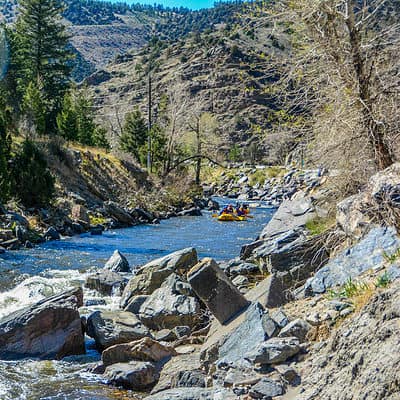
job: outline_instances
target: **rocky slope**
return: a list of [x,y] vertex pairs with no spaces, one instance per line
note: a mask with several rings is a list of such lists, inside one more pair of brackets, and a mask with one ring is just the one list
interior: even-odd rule
[[89,231],[93,234],[101,234],[104,229],[132,226],[143,223],[158,223],[160,219],[189,214],[201,215],[200,208],[208,207],[208,200],[202,200],[196,191],[192,191],[190,180],[186,183],[182,181],[180,186],[161,186],[157,180],[151,177],[129,158],[116,156],[99,149],[70,145],[66,147],[57,140],[43,140],[38,143],[46,157],[49,169],[56,180],[56,197],[46,209],[27,208],[13,202],[0,206],[0,253],[6,249],[16,250],[22,246],[29,247],[34,243],[46,240],[56,240],[63,236],[69,236]]
[[271,34],[274,28],[251,18],[242,20],[244,28],[223,25],[214,32],[194,36],[166,47],[157,43],[146,48],[141,52],[127,54],[103,70],[93,75],[86,80],[93,92],[93,96],[98,112],[98,118],[105,126],[110,127],[115,136],[119,136],[126,114],[137,106],[145,112],[148,98],[147,87],[147,71],[150,65],[157,66],[152,69],[154,116],[159,115],[158,105],[166,95],[172,97],[171,88],[175,88],[179,93],[175,97],[189,96],[189,107],[201,104],[204,111],[211,112],[218,119],[218,135],[222,150],[226,155],[235,143],[243,146],[242,156],[249,160],[256,159],[262,154],[272,163],[283,160],[284,156],[283,146],[288,146],[287,137],[283,134],[278,135],[266,134],[278,113],[280,101],[270,87],[279,77],[278,66],[287,52],[287,38],[285,34]]
[[[209,10],[192,11],[184,8],[177,8],[171,9],[160,6],[146,6],[138,4],[116,3],[100,1],[74,0],[66,0],[65,20],[71,35],[71,44],[77,56],[75,63],[74,77],[78,82],[98,69],[102,68],[115,59],[116,56],[125,54],[129,50],[133,51],[142,48],[154,34],[164,40],[178,40],[193,31],[213,30],[215,25],[223,22],[227,23],[234,19],[237,12],[241,7],[240,3],[231,4],[227,3],[221,3]],[[18,0],[0,0],[0,21],[7,23],[13,23],[17,14]]]
[[[369,229],[351,244],[345,242],[347,224],[338,219],[335,230],[316,235],[308,223],[321,213],[313,198],[300,193],[283,202],[256,242],[246,247],[240,258],[219,264],[210,259],[199,260],[196,249],[186,248],[153,261],[132,272],[120,252],[115,252],[104,268],[87,278],[86,286],[106,295],[122,292],[119,309],[111,311],[103,309],[93,312],[83,324],[86,333],[94,339],[102,357],[101,363],[93,365],[90,370],[112,385],[143,392],[148,400],[277,399],[340,399],[397,399],[400,393],[398,370],[400,278],[399,255],[400,240],[394,227],[369,225]],[[400,185],[399,166],[395,165],[370,179],[392,194]],[[51,309],[51,303],[72,296],[67,293],[24,310],[24,331],[31,331],[36,320],[27,318],[39,308]],[[15,339],[0,329],[0,345],[6,349],[13,345]],[[44,339],[57,328],[56,319],[49,316],[48,332],[39,332],[37,340]],[[1,321],[0,325],[15,326],[21,313],[16,313]],[[343,236],[339,247],[326,246],[332,233]],[[57,348],[68,348],[67,354],[74,354],[81,349],[63,347],[62,336],[57,335]],[[322,274],[326,285],[320,290],[309,290]],[[25,353],[30,354],[36,350],[35,344],[26,343]],[[34,354],[41,358],[49,357],[43,348]],[[370,207],[363,209],[360,203],[359,213],[367,213]],[[367,197],[371,194],[369,185],[363,194]],[[74,325],[74,332],[81,338],[78,326]]]

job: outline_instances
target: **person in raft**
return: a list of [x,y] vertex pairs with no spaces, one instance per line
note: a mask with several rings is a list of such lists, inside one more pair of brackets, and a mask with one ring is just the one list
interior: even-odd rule
[[232,205],[230,204],[226,206],[222,209],[222,210],[219,215],[226,214],[232,214],[234,213],[234,209]]

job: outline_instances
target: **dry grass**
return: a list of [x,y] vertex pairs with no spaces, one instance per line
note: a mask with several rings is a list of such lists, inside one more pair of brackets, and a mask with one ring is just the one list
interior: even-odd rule
[[332,332],[332,327],[329,326],[328,323],[324,322],[323,324],[311,328],[307,335],[307,340],[311,341],[312,342],[318,342],[326,340],[329,338]]

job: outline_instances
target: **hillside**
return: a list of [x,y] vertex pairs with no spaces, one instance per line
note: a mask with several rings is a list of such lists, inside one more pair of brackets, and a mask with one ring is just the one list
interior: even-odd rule
[[[176,40],[185,36],[193,31],[213,30],[215,25],[224,22],[228,22],[234,19],[237,11],[241,6],[240,2],[234,4],[218,3],[215,8],[209,10],[191,11],[185,8],[171,9],[160,6],[144,6],[137,4],[130,6],[124,3],[113,3],[101,1],[75,0],[65,0],[66,8],[64,14],[71,36],[71,44],[78,54],[74,73],[74,77],[78,82],[96,70],[105,66],[117,56],[125,53],[129,50],[137,50],[143,47],[153,35],[166,40]],[[14,22],[16,17],[18,0],[0,0],[0,20],[10,24]]]
[[152,72],[154,105],[155,116],[160,100],[173,87],[179,87],[182,92],[190,94],[190,105],[204,102],[203,109],[215,115],[218,120],[218,136],[222,139],[221,150],[226,154],[236,144],[250,147],[245,156],[249,159],[258,159],[262,154],[272,162],[281,162],[280,145],[287,142],[285,135],[269,135],[268,130],[280,111],[280,100],[273,91],[271,85],[280,78],[280,66],[285,59],[289,50],[286,32],[278,33],[266,23],[256,18],[242,18],[241,27],[222,24],[213,33],[194,34],[184,40],[169,45],[162,42],[154,42],[142,51],[129,53],[119,58],[112,64],[88,78],[86,82],[92,90],[99,121],[105,126],[110,127],[115,136],[121,134],[120,129],[126,114],[136,107],[146,110],[148,100],[146,71],[153,66]]

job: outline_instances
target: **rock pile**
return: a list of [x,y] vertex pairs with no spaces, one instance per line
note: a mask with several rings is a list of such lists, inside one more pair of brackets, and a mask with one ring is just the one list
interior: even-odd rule
[[307,170],[305,171],[294,168],[288,170],[282,167],[277,172],[274,177],[268,178],[268,173],[266,172],[260,182],[259,177],[253,184],[251,177],[259,174],[263,175],[263,172],[268,170],[269,167],[248,168],[242,167],[233,176],[229,171],[221,173],[221,181],[218,185],[214,183],[206,188],[207,193],[211,193],[217,196],[222,196],[227,197],[241,201],[262,201],[272,206],[278,206],[285,200],[290,199],[299,191],[304,191],[308,193],[319,186],[323,177],[324,171],[320,170]]

